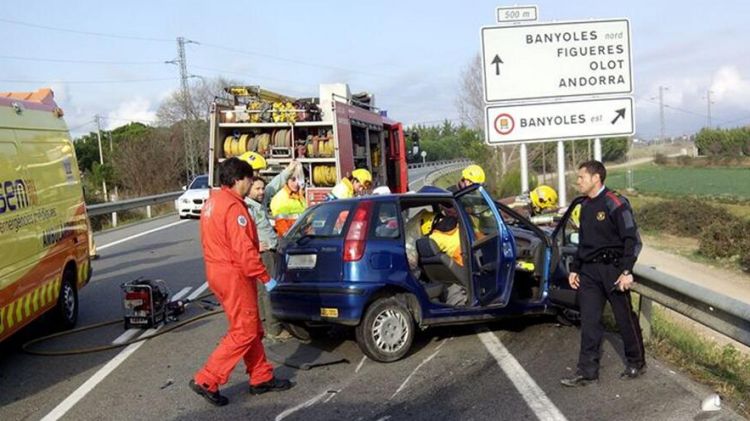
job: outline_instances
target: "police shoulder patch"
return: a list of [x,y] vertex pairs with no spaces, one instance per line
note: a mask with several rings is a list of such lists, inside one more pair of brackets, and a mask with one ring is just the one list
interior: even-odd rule
[[243,227],[247,226],[248,221],[247,220],[244,215],[240,215],[237,219],[238,224]]

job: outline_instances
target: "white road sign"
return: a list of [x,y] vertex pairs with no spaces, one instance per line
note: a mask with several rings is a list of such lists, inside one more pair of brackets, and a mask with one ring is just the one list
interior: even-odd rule
[[586,100],[536,104],[492,105],[486,107],[486,142],[491,145],[535,142],[598,137],[628,136],[634,133],[633,101],[631,97],[623,98]]
[[524,21],[536,21],[538,18],[537,6],[516,6],[512,7],[497,7],[496,12],[497,23],[506,23]]
[[531,24],[485,27],[481,29],[483,76],[486,102],[490,102],[590,95],[631,93],[633,89],[630,40],[630,25],[627,19]]

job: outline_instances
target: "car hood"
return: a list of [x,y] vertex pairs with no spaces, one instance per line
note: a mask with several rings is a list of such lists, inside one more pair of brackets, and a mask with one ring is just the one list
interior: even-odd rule
[[178,199],[187,199],[191,200],[196,199],[207,199],[209,196],[210,189],[192,189],[184,192]]

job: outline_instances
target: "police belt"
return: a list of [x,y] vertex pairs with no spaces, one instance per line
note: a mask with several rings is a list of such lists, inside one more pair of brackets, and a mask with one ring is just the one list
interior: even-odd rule
[[599,253],[589,260],[585,261],[585,263],[598,263],[610,265],[619,266],[620,260],[622,256],[622,253],[616,251],[610,250],[606,250]]

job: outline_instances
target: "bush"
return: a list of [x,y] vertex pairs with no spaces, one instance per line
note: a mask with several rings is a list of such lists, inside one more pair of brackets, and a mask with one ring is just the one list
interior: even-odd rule
[[727,258],[737,256],[742,256],[741,260],[745,259],[750,253],[750,221],[735,219],[730,221],[722,220],[718,220],[706,228],[700,238],[699,247],[699,252],[707,257],[716,258]]
[[750,273],[750,253],[748,253],[741,257],[739,263],[741,269],[746,272]]
[[666,165],[668,162],[667,156],[665,154],[661,153],[656,153],[654,156],[654,163],[658,165]]
[[676,160],[678,165],[683,166],[692,166],[693,164],[694,159],[690,156],[686,155],[681,155],[676,158]]
[[636,214],[639,226],[644,229],[664,232],[678,236],[699,237],[704,229],[716,221],[725,222],[737,219],[723,208],[711,205],[701,200],[690,198],[672,200],[646,205]]
[[[504,198],[519,195],[521,192],[521,174],[520,170],[512,170],[507,172],[496,184],[494,191],[494,197],[499,198]],[[529,190],[534,189],[537,185],[537,174],[532,171],[529,171]]]

